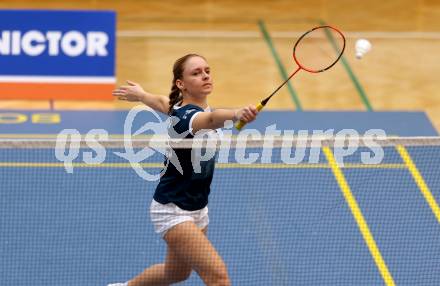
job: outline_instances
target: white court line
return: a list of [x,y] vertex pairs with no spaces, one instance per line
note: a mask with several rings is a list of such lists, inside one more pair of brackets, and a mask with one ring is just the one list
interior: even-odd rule
[[[122,30],[117,32],[117,37],[124,38],[252,38],[261,38],[261,33],[257,31],[217,31],[195,30]],[[356,32],[344,32],[345,38],[356,38],[385,39],[420,39],[435,40],[440,39],[440,32],[415,32],[409,31],[393,32],[360,31]],[[270,37],[275,38],[286,39],[297,38],[302,35],[305,31],[299,32],[272,31]]]
[[0,76],[0,82],[15,82],[20,83],[24,82],[29,83],[85,83],[112,84],[116,82],[115,77],[95,77],[93,76],[89,77],[67,76]]

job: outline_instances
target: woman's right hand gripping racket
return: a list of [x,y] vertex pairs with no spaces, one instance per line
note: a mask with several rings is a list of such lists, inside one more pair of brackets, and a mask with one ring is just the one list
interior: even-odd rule
[[[266,98],[259,103],[256,107],[258,111],[262,110],[272,96],[278,92],[298,71],[303,70],[312,73],[318,73],[326,71],[335,65],[342,56],[345,49],[346,40],[342,32],[335,28],[327,25],[324,25],[313,28],[302,35],[296,42],[293,49],[293,58],[297,65],[297,69],[277,88]],[[234,126],[239,130],[247,124],[245,122],[240,120]]]

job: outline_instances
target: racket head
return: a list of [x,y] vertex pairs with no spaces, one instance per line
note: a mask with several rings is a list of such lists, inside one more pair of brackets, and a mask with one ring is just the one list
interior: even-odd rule
[[293,48],[293,56],[294,60],[299,67],[304,70],[311,73],[319,73],[328,70],[336,64],[342,56],[345,50],[346,40],[342,32],[336,28],[328,25],[323,25],[321,26],[317,26],[303,34],[296,42]]

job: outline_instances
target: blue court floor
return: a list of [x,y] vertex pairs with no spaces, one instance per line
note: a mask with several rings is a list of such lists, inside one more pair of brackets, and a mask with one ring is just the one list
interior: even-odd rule
[[[345,168],[339,168],[358,207],[357,211],[347,199],[339,177],[335,176],[322,149],[318,165],[303,164],[287,167],[278,160],[262,168],[241,168],[236,165],[218,164],[213,182],[209,205],[210,221],[208,236],[226,262],[233,285],[386,285],[392,279],[396,285],[437,285],[440,280],[440,223],[426,199],[412,172],[396,148],[388,147],[382,164],[369,168],[359,167],[361,149],[349,157]],[[86,168],[78,157],[72,174],[68,174],[55,157],[53,149],[0,149],[0,180],[1,184],[0,217],[0,279],[2,285],[80,285],[89,286],[126,281],[150,265],[163,261],[167,245],[155,233],[147,211],[157,182],[148,182],[142,179],[111,150],[107,153],[106,166]],[[314,130],[331,126],[337,130],[353,128],[361,133],[371,128],[383,128],[387,133],[405,136],[437,136],[424,113],[384,113],[362,112],[349,114],[305,112],[289,113],[265,112],[263,118],[254,128],[264,131],[264,127],[290,116],[296,128]],[[436,202],[440,201],[440,147],[407,147],[406,150]],[[44,128],[39,125],[33,128],[32,123],[15,128],[0,126],[3,137],[49,135],[74,125],[66,112],[59,126]],[[77,124],[81,132],[95,128],[108,128],[110,134],[119,134],[123,125],[123,114],[113,114],[113,121],[106,127],[99,117],[90,125],[82,121]],[[204,285],[194,272],[190,279],[180,285]],[[365,228],[359,225],[359,211],[374,241],[365,238]],[[147,163],[161,163],[161,156],[152,156]],[[146,171],[157,172],[161,169],[151,165]],[[377,247],[379,253],[371,253],[371,246]],[[87,118],[84,114],[76,118]]]

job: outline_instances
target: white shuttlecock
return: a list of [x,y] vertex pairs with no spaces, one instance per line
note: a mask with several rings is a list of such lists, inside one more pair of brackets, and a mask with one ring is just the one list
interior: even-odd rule
[[372,46],[370,42],[368,40],[364,39],[361,39],[357,40],[355,45],[356,57],[357,59],[361,59],[365,54],[371,50]]

